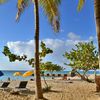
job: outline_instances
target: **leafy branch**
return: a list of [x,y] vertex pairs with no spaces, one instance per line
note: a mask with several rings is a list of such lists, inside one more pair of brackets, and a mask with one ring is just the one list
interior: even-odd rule
[[[18,61],[22,61],[29,62],[27,63],[33,67],[34,67],[34,58],[29,59],[28,60],[27,55],[21,55],[23,56],[17,55],[11,52],[7,46],[4,46],[4,49],[2,53],[6,56],[8,57],[10,62],[14,62],[18,60]],[[54,53],[53,52],[50,48],[47,48],[44,42],[43,43],[42,41],[40,46],[42,50],[41,51],[39,54],[40,56],[40,63],[44,57],[48,54]]]

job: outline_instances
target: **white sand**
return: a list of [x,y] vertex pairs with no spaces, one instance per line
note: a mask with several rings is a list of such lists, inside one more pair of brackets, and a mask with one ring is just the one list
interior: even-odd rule
[[[74,83],[68,83],[68,81],[56,80],[49,80],[47,81],[50,86],[52,86],[51,91],[46,93],[44,93],[44,97],[48,99],[49,100],[100,100],[100,93],[96,93],[95,90],[96,90],[95,87],[96,87],[95,83],[89,83],[82,81],[71,81]],[[17,95],[13,95],[9,92],[0,90],[0,100],[34,100],[35,95],[34,92],[35,88],[34,81],[29,81],[27,87],[28,88],[32,91],[28,92],[28,91],[21,93],[23,94]],[[19,82],[20,81],[11,81],[11,84],[9,86],[10,88],[14,88],[14,87],[18,86]],[[44,86],[45,86],[43,81],[42,83],[44,88]]]

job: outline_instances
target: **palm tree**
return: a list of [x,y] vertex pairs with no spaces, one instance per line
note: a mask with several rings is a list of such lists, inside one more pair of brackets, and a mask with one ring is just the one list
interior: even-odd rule
[[[35,68],[35,83],[36,87],[35,90],[36,96],[36,100],[44,98],[43,97],[43,96],[41,84],[40,72],[39,63],[39,4],[41,5],[49,20],[51,25],[54,27],[54,31],[57,32],[59,32],[59,25],[60,17],[58,9],[59,3],[60,5],[61,0],[32,0],[34,4],[34,12],[35,20],[34,18],[35,24],[35,39],[34,37],[35,43],[35,64],[34,62],[35,66],[34,64]],[[18,0],[18,10],[16,18],[17,21],[19,19],[21,14],[23,11],[27,6],[29,0]]]
[[[95,13],[94,11],[95,14],[96,26],[97,36],[98,40],[98,44],[99,58],[99,69],[100,67],[100,0],[94,0],[94,5]],[[78,10],[81,10],[82,7],[85,1],[86,0],[79,0],[78,6]]]

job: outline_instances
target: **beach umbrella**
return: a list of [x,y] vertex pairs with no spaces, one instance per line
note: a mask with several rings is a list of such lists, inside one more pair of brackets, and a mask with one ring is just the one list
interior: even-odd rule
[[34,71],[33,70],[25,72],[22,76],[25,77],[32,76],[30,75],[34,74]]
[[15,76],[22,76],[22,73],[20,72],[16,72],[12,75]]
[[2,71],[0,71],[0,76],[3,76],[4,75]]

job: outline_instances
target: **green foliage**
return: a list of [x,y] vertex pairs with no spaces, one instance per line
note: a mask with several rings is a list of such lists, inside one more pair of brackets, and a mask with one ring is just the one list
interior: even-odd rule
[[10,62],[15,62],[17,59],[19,61],[26,60],[27,56],[26,55],[20,56],[14,54],[10,52],[9,48],[6,46],[4,46],[4,49],[2,53],[6,56],[8,56]]
[[[34,58],[29,59],[28,60],[26,55],[24,55],[20,56],[12,53],[11,52],[7,46],[4,46],[4,49],[2,53],[6,56],[8,57],[10,62],[15,62],[16,60],[21,61],[29,62],[27,63],[33,67],[34,67]],[[47,48],[44,42],[41,42],[41,46],[40,44],[42,51],[40,53],[40,59],[39,59],[41,63],[42,59],[43,58],[48,54],[53,53],[53,51],[49,48]]]
[[27,60],[29,64],[30,65],[34,65],[34,58],[30,58],[32,59]]
[[56,64],[52,64],[52,62],[47,62],[45,63],[41,63],[40,67],[41,65],[40,69],[41,67],[41,70],[51,71],[50,72],[56,71],[60,71],[64,69],[60,66]]
[[40,48],[41,46],[42,50],[39,54],[40,54],[40,57],[44,57],[48,54],[53,53],[53,51],[49,48],[47,48],[45,44],[42,42],[41,43]]
[[68,59],[70,62],[70,63],[66,65],[68,65],[72,67],[72,68],[86,70],[87,71],[91,69],[95,69],[99,68],[98,57],[98,52],[96,50],[95,46],[93,45],[93,41],[91,42],[84,42],[86,43],[81,42],[75,45],[76,47],[76,49],[71,49],[73,50],[68,53],[69,52],[65,52],[64,57]]
[[8,47],[6,46],[4,46],[4,51],[2,52],[5,56],[9,56],[11,53]]
[[[98,68],[99,68],[98,53],[96,50],[95,46],[93,45],[93,41],[89,42],[80,42],[74,46],[76,46],[76,49],[73,49],[69,52],[65,52],[64,57],[68,59],[70,62],[69,64],[65,64],[71,66],[73,68],[74,72],[76,72],[81,78],[82,79],[88,82],[92,82],[93,81],[89,80],[87,75],[86,74],[87,71],[91,69],[95,69],[94,70]],[[80,71],[79,73],[77,69],[82,69],[83,70],[83,74],[80,73]]]

